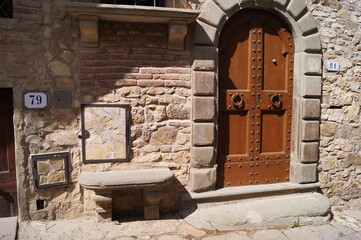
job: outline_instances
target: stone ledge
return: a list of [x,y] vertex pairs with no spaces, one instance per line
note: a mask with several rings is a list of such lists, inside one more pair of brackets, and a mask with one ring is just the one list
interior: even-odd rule
[[81,172],[79,179],[79,183],[85,188],[94,190],[103,189],[109,189],[109,190],[125,188],[134,187],[146,187],[157,186],[168,183],[173,179],[173,175],[172,171],[166,168],[160,169],[133,170],[121,171],[97,172]]
[[197,193],[192,192],[183,194],[181,199],[184,201],[189,201],[204,202],[211,201],[215,199],[240,199],[244,197],[250,198],[251,197],[256,197],[270,195],[276,195],[293,193],[308,192],[313,192],[317,190],[321,185],[320,183],[300,184],[294,183],[282,183],[263,185],[259,185],[245,186],[224,188],[212,191]]

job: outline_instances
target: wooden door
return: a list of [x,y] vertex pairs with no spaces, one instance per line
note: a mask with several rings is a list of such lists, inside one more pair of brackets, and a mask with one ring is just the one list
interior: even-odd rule
[[219,104],[218,159],[218,172],[217,183],[218,187],[273,183],[289,181],[291,130],[293,71],[293,37],[285,24],[272,14],[264,11],[252,10],[246,10],[234,15],[226,24],[221,34],[219,50],[219,72]]
[[0,217],[6,217],[13,216],[17,215],[16,182],[15,163],[14,133],[13,120],[13,102],[12,89],[0,89],[0,132],[1,136],[0,141]]

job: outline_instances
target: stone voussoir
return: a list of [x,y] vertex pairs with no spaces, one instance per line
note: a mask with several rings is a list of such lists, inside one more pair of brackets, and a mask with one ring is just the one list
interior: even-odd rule
[[195,44],[204,45],[214,45],[215,41],[216,43],[217,28],[214,27],[210,25],[199,20],[197,20],[195,30],[193,43]]
[[192,104],[192,116],[194,121],[213,121],[215,117],[215,101],[214,97],[193,97]]
[[199,19],[207,23],[212,26],[216,27],[219,25],[223,18],[227,17],[226,16],[224,12],[222,10],[216,3],[212,1],[208,1],[205,6],[204,6],[200,15],[199,14]]
[[301,14],[307,10],[307,8],[304,2],[305,1],[295,0],[291,0],[287,8],[287,12],[289,12],[292,17],[297,20],[301,15]]
[[303,36],[307,35],[310,32],[316,31],[317,29],[317,24],[312,15],[308,12],[305,15],[297,21],[297,23],[301,30]]
[[233,9],[239,7],[239,0],[226,0],[228,1],[220,0],[212,0],[216,3],[221,7],[223,11],[227,13],[232,12]]
[[275,4],[273,5],[279,8],[286,8],[287,6],[288,0],[274,0],[273,4]]
[[303,50],[307,52],[321,52],[321,47],[320,34],[318,33],[316,33],[311,35],[303,37],[303,44],[304,42]]

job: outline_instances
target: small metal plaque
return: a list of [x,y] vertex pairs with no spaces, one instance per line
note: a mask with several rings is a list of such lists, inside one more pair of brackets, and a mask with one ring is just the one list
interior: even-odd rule
[[326,68],[327,70],[331,72],[335,72],[339,71],[340,67],[340,65],[338,61],[327,61]]
[[33,173],[35,181],[35,185],[38,189],[54,187],[60,186],[64,186],[69,184],[69,152],[59,152],[61,153],[41,154],[37,154],[31,156],[33,164]]
[[48,104],[48,98],[46,93],[44,92],[27,92],[25,93],[24,94],[24,106],[28,109],[44,109]]

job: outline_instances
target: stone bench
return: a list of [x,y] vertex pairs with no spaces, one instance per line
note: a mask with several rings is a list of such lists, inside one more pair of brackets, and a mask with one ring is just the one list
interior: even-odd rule
[[159,209],[163,191],[163,187],[171,181],[174,176],[171,170],[167,168],[163,168],[161,169],[129,170],[125,171],[94,172],[82,172],[79,178],[79,182],[81,186],[87,189],[94,190],[96,195],[95,195],[94,200],[97,206],[96,211],[104,220],[111,220],[112,216],[112,191],[130,188],[139,188],[143,189],[143,202],[144,218],[147,220],[159,219]]

